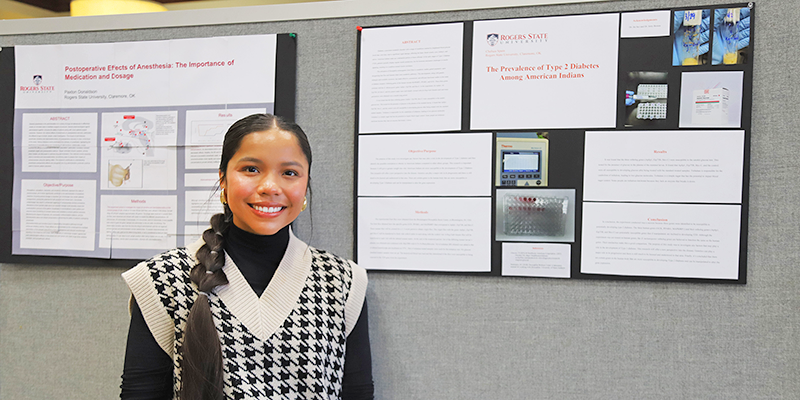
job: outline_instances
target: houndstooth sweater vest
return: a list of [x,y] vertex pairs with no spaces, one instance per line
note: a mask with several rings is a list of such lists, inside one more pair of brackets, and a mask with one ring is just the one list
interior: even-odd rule
[[[215,288],[208,296],[210,305],[222,348],[224,393],[227,399],[338,399],[341,389],[346,339],[359,317],[367,283],[366,272],[352,262],[310,247],[291,234],[286,252],[272,280],[260,298],[255,294],[230,258],[226,256],[224,271],[230,283]],[[185,248],[168,251],[141,263],[123,275],[142,312],[147,325],[161,347],[174,361],[174,388],[176,395],[180,390],[183,339],[186,320],[198,292],[189,278],[189,271],[197,262],[194,255],[203,242],[201,241]]]

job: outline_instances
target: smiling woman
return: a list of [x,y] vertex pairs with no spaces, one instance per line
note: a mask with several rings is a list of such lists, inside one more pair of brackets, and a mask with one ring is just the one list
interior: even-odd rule
[[289,226],[307,206],[306,194],[310,180],[311,152],[307,137],[299,126],[271,115],[256,114],[236,122],[226,133],[219,170],[223,214],[215,215],[200,241],[188,247],[169,251],[142,263],[122,274],[134,297],[122,387],[122,398],[193,399],[256,398],[373,399],[373,388],[365,296],[367,281],[366,271],[352,262],[309,246],[294,236]]
[[220,185],[227,203],[233,213],[233,221],[236,226],[248,232],[261,235],[273,235],[294,220],[305,207],[305,195],[308,187],[309,157],[302,151],[297,138],[291,133],[275,128],[265,131],[248,134],[241,142],[240,148],[229,162],[225,171],[220,171]]

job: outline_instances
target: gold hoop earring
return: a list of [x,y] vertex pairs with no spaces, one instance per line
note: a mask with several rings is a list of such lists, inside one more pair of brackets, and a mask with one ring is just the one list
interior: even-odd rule
[[220,201],[223,205],[227,205],[227,202],[225,194],[225,190],[223,187],[221,190],[220,197]]
[[301,209],[301,212],[305,210],[306,210],[307,206],[307,197],[304,197],[304,201]]

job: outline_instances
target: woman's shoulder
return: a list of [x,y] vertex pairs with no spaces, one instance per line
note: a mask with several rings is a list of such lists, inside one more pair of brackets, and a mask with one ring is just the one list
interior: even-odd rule
[[193,254],[185,246],[168,250],[154,256],[149,259],[142,262],[148,265],[163,265],[186,264],[193,264],[196,262]]
[[365,269],[352,260],[334,254],[328,251],[310,247],[313,259],[313,263],[324,269],[341,271],[351,276],[353,280],[362,281],[366,284],[367,277]]
[[307,243],[300,239],[290,230],[290,240],[284,257],[284,261],[303,263],[308,262],[306,258],[310,255],[312,264],[327,269],[331,268],[345,270],[349,271],[353,268],[358,268],[355,262],[346,258],[337,255],[329,251],[315,247]]
[[339,265],[345,268],[349,269],[356,265],[357,268],[357,264],[353,261],[344,257],[341,257],[326,250],[316,248],[309,246],[314,262],[317,263]]
[[193,252],[187,247],[181,247],[165,251],[139,263],[131,270],[140,269],[148,270],[151,274],[156,273],[184,275],[188,273],[197,262]]
[[333,273],[347,280],[354,280],[362,283],[366,286],[367,277],[365,270],[353,261],[335,254],[326,250],[317,248],[306,243],[298,238],[290,231],[291,234],[289,246],[284,257],[284,261],[291,260],[290,262],[306,263],[310,254],[311,259],[312,269],[329,273]]
[[345,322],[345,331],[348,336],[353,329],[360,315],[366,294],[366,290],[368,285],[368,278],[366,270],[351,260],[336,255],[330,252],[310,247],[313,259],[313,264],[317,265],[317,269],[324,270],[328,277],[334,277],[333,282],[337,279],[344,283],[347,289],[342,291],[346,296],[346,300],[344,304]]
[[152,304],[162,304],[166,310],[174,310],[175,306],[173,299],[180,293],[185,297],[194,291],[191,281],[190,274],[191,269],[196,265],[194,255],[188,248],[176,248],[156,255],[147,260],[143,261],[121,275],[140,304],[147,299]]

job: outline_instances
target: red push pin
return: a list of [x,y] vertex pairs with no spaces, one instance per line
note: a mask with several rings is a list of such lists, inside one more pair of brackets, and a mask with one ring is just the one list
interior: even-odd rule
[[356,30],[357,29],[360,33],[361,32],[363,28],[361,26],[357,26]]

